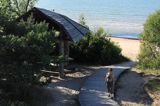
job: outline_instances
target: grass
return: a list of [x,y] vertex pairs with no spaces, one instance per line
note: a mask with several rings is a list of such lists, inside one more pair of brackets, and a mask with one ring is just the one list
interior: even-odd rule
[[154,79],[147,81],[149,82],[145,84],[145,88],[148,93],[153,100],[152,106],[159,106],[160,102],[160,79],[154,78]]
[[15,102],[13,104],[13,102],[9,105],[12,106],[27,106],[25,103],[21,102],[17,102],[19,101]]
[[157,75],[155,76],[160,75],[160,69],[143,69],[138,66],[140,65],[136,65],[134,68],[138,69],[138,72],[142,72],[147,75]]
[[147,70],[142,70],[142,72],[144,72],[146,74],[159,75],[160,75],[160,68],[159,70],[157,69],[158,70],[154,69],[145,69]]
[[119,105],[122,106],[146,106],[142,104],[122,104],[124,105]]
[[151,79],[153,80],[149,80],[147,84],[145,86],[149,91],[153,93],[156,92],[160,92],[160,79]]
[[145,85],[144,84],[144,88],[152,99],[153,101],[152,105],[150,106],[160,106],[159,103],[160,105],[160,69],[142,69],[137,65],[134,67],[137,72],[140,73],[144,73],[141,75],[144,75],[146,77],[147,81]]

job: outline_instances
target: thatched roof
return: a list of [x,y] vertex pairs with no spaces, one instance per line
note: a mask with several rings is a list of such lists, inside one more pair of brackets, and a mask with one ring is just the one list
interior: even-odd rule
[[89,29],[72,20],[66,16],[63,15],[55,12],[40,8],[37,8],[35,7],[29,11],[23,15],[23,16],[19,18],[21,19],[25,19],[27,18],[32,14],[36,21],[45,21],[50,24],[48,25],[51,27],[53,27],[58,30],[64,33],[64,37],[65,35],[67,39],[75,42],[80,40],[82,36],[83,36],[90,31],[89,30]]

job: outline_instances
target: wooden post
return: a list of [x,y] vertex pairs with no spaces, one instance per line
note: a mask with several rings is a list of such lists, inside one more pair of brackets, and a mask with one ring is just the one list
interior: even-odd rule
[[66,40],[64,42],[64,51],[65,55],[64,53],[65,57],[65,61],[66,59],[65,66],[69,65],[68,64],[69,60],[68,61],[69,55],[69,42],[70,41]]
[[[65,41],[61,40],[59,42],[59,54],[63,56],[64,56],[64,42]],[[64,63],[62,62],[59,63],[59,70],[61,79],[62,78],[65,76],[64,71]]]

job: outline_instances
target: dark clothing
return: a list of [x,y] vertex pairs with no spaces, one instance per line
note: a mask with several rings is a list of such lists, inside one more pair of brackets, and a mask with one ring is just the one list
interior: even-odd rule
[[113,94],[113,78],[112,74],[107,73],[106,76],[105,81],[106,79],[107,85],[108,93]]
[[108,92],[109,93],[113,94],[113,82],[107,82],[107,86]]

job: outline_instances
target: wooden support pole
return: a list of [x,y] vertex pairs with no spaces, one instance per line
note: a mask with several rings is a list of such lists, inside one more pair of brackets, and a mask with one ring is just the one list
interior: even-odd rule
[[[65,41],[61,40],[59,42],[59,52],[61,56],[64,56],[64,42]],[[60,62],[59,67],[60,77],[63,78],[65,76],[64,71],[64,63],[62,62]]]
[[70,41],[66,40],[64,42],[64,51],[65,55],[64,53],[65,57],[65,62],[66,60],[65,65],[66,66],[67,66],[69,62],[68,58],[69,60],[69,42]]

